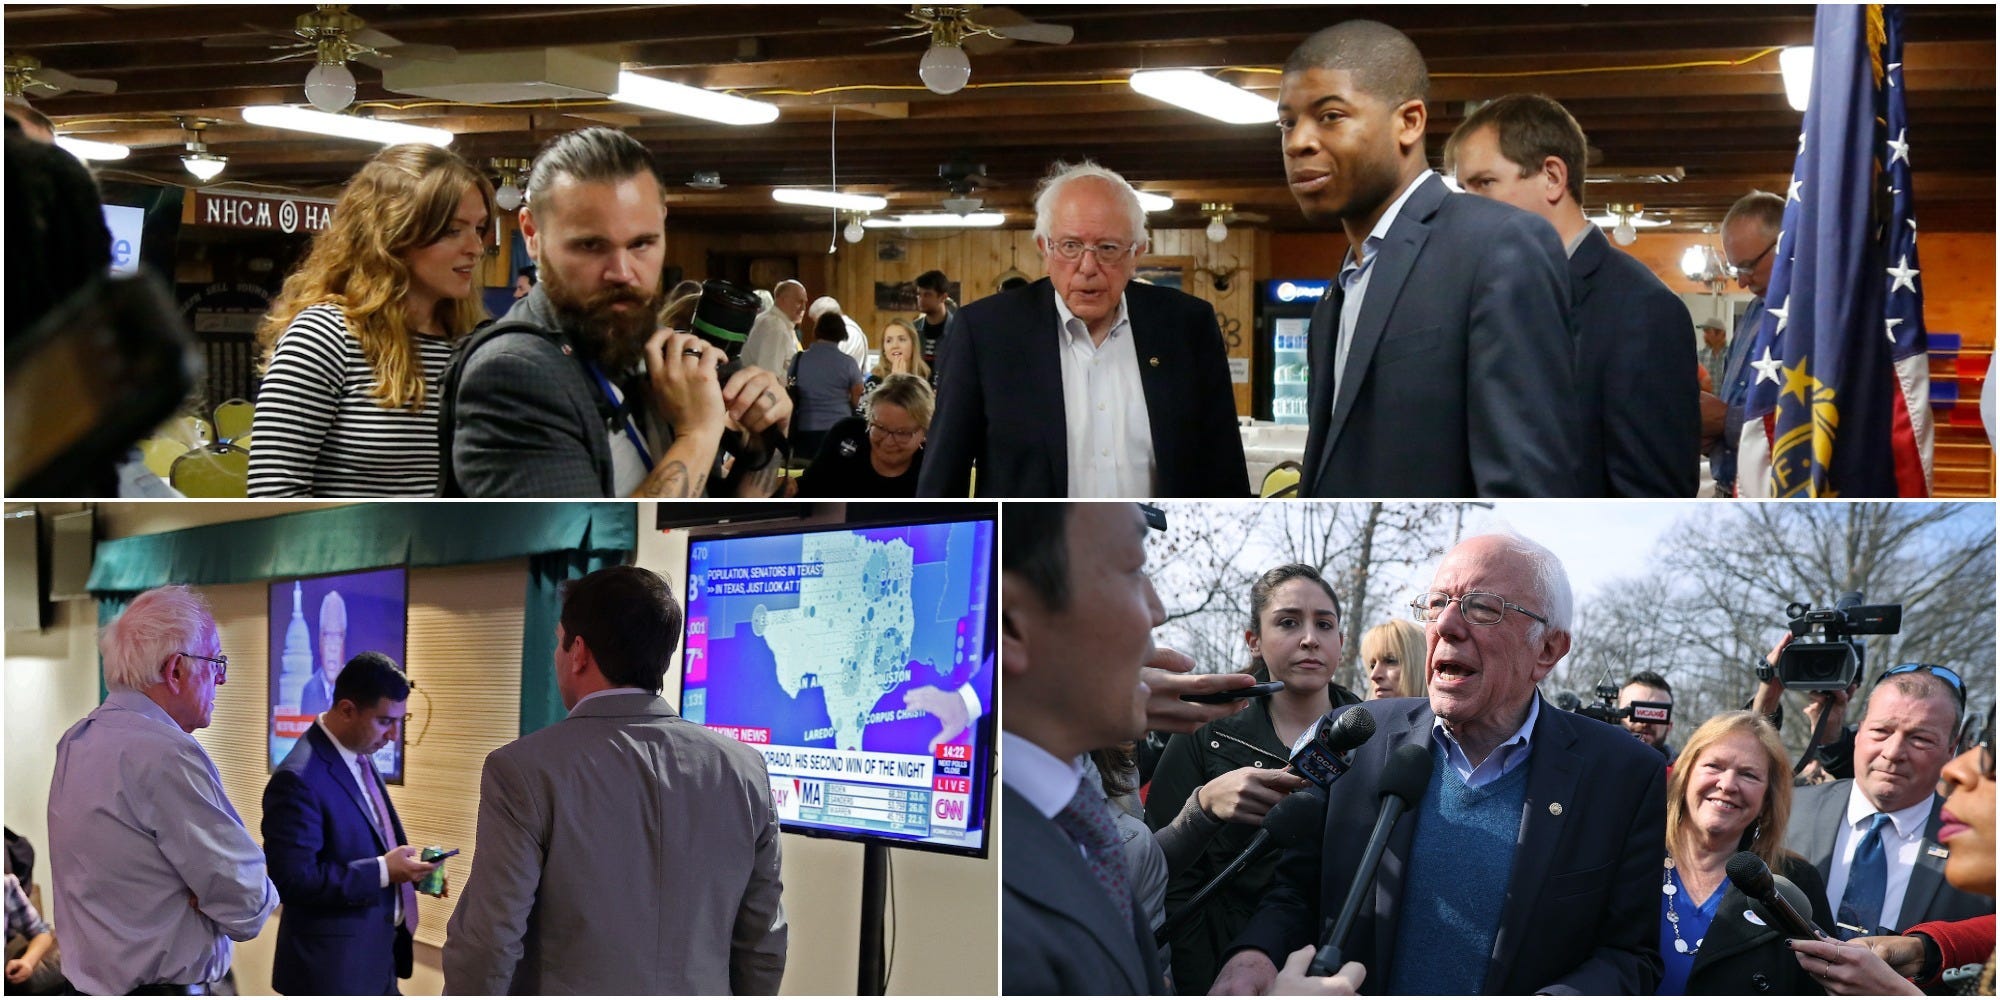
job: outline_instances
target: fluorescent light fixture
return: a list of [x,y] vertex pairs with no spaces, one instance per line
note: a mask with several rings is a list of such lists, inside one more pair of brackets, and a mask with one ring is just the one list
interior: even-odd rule
[[82,160],[117,160],[126,158],[130,152],[129,147],[117,144],[73,138],[65,135],[57,135],[54,141],[56,145]]
[[773,199],[781,203],[844,210],[870,212],[885,209],[888,204],[887,198],[877,196],[846,194],[815,189],[777,188],[772,191]]
[[1170,210],[1174,204],[1171,198],[1150,192],[1140,191],[1135,191],[1142,209],[1149,213]]
[[1649,219],[1639,215],[1633,215],[1628,218],[1607,214],[1588,217],[1590,222],[1602,228],[1614,228],[1622,222],[1628,222],[1634,228],[1649,228],[1663,226],[1670,224],[1665,220]]
[[768,124],[779,117],[779,108],[772,104],[653,78],[628,71],[621,71],[618,76],[618,90],[610,95],[610,99],[676,114],[732,125]]
[[995,228],[1005,223],[1005,214],[998,212],[984,212],[959,215],[944,213],[923,213],[884,217],[880,216],[870,217],[864,220],[862,225],[867,228]]
[[421,143],[442,147],[449,146],[455,136],[446,130],[345,115],[330,114],[308,108],[286,105],[246,106],[242,113],[243,119],[251,124],[383,144]]
[[1796,111],[1805,112],[1808,107],[1813,71],[1813,46],[1795,46],[1783,49],[1779,54],[1781,72],[1789,104]]
[[1149,97],[1232,124],[1274,123],[1278,116],[1275,102],[1195,70],[1147,70],[1133,73],[1129,79],[1131,88]]

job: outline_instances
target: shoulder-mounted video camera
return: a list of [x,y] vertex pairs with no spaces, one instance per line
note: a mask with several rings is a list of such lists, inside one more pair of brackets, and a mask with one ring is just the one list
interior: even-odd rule
[[1575,707],[1569,707],[1559,700],[1558,704],[1579,715],[1617,726],[1627,719],[1654,724],[1667,725],[1671,723],[1671,703],[1646,701],[1637,701],[1622,707],[1617,704],[1619,687],[1608,677],[1595,688],[1596,702],[1584,702],[1577,698]]
[[1812,608],[1804,602],[1793,602],[1786,607],[1793,640],[1781,651],[1775,667],[1760,663],[1757,673],[1760,682],[1777,677],[1786,689],[1807,691],[1842,690],[1852,685],[1861,675],[1865,658],[1865,644],[1852,636],[1897,634],[1900,630],[1902,604],[1863,605],[1860,590],[1841,594],[1832,608]]

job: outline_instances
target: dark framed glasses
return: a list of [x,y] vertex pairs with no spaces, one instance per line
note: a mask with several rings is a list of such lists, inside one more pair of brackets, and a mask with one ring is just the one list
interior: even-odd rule
[[228,665],[228,657],[224,655],[213,657],[181,651],[175,654],[193,659],[204,661],[215,665],[215,679],[218,684],[225,683]]
[[1995,760],[1992,747],[1992,739],[1994,724],[1994,710],[1990,708],[1982,715],[1975,715],[1966,719],[1961,726],[1954,744],[1954,757],[1976,749],[1979,753],[1978,759],[1980,771],[1987,780],[1995,780]]

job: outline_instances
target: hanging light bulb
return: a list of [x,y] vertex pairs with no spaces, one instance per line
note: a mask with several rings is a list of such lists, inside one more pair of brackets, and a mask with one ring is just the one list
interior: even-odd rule
[[310,71],[305,82],[305,93],[310,103],[320,110],[330,113],[339,112],[352,104],[356,87],[355,79],[351,71],[339,60],[328,61],[322,60]]
[[1621,217],[1619,222],[1613,231],[1613,239],[1619,246],[1628,246],[1636,242],[1636,230],[1630,217]]
[[843,230],[842,236],[849,244],[861,242],[865,234],[864,227],[858,217],[850,220]]
[[202,138],[208,122],[176,119],[179,124],[190,133],[185,142],[186,151],[182,158],[184,168],[201,181],[206,182],[220,174],[226,167],[228,157],[211,152]]
[[1707,256],[1702,245],[1689,245],[1680,259],[1680,267],[1684,275],[1691,280],[1702,281],[1707,270]]
[[969,79],[970,71],[969,59],[963,49],[956,43],[938,40],[927,50],[920,63],[919,76],[928,89],[940,95],[950,95],[962,89]]
[[501,211],[513,211],[519,208],[521,201],[521,191],[515,184],[512,178],[507,178],[495,192],[494,196],[495,204]]
[[1211,242],[1220,243],[1227,239],[1228,230],[1219,214],[1212,217],[1205,231],[1206,238]]

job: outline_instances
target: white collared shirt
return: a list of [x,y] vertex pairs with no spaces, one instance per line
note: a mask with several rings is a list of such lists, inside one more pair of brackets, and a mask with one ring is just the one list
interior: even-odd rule
[[[361,770],[360,752],[344,745],[324,723],[324,713],[315,718],[315,724],[335,747],[356,787],[363,794],[362,802],[369,807],[371,825],[379,825],[379,819],[374,813],[375,794],[368,786],[368,779]],[[390,885],[385,857],[378,857],[379,888],[386,888]],[[394,839],[394,830],[382,830],[385,840]],[[400,923],[400,897],[397,903],[397,922]]]
[[1506,741],[1499,746],[1476,767],[1471,764],[1469,757],[1441,718],[1434,718],[1433,731],[1442,737],[1448,763],[1457,772],[1468,788],[1479,788],[1501,778],[1527,761],[1532,747],[1532,732],[1539,715],[1540,695],[1536,694],[1531,700],[1529,712],[1522,726]]
[[1344,256],[1338,281],[1343,293],[1334,361],[1334,390],[1337,397],[1357,323],[1372,273],[1372,266],[1382,242],[1386,238],[1405,203],[1417,188],[1435,173],[1427,168],[1407,185],[1384,213],[1363,243],[1361,261],[1353,262],[1351,249]]
[[[1918,859],[1934,798],[1928,795],[1917,803],[1889,815],[1890,821],[1880,833],[1887,866],[1887,876],[1881,914],[1875,918],[1875,926],[1890,926],[1897,923],[1913,869]],[[1865,796],[1857,783],[1850,785],[1850,796],[1842,827],[1837,833],[1832,856],[1835,860],[1829,873],[1827,899],[1837,913],[1850,875],[1855,852],[1878,810]],[[1892,932],[1902,928],[1891,926]]]
[[1027,800],[1041,815],[1052,820],[1075,797],[1084,773],[1081,757],[1064,762],[1029,740],[1010,731],[1002,731],[1001,752],[1005,763],[1002,769],[1003,784]]
[[1155,492],[1156,463],[1138,357],[1125,298],[1121,297],[1109,332],[1101,345],[1094,343],[1086,323],[1071,312],[1059,293],[1055,296],[1067,437],[1069,498],[1151,497]]

